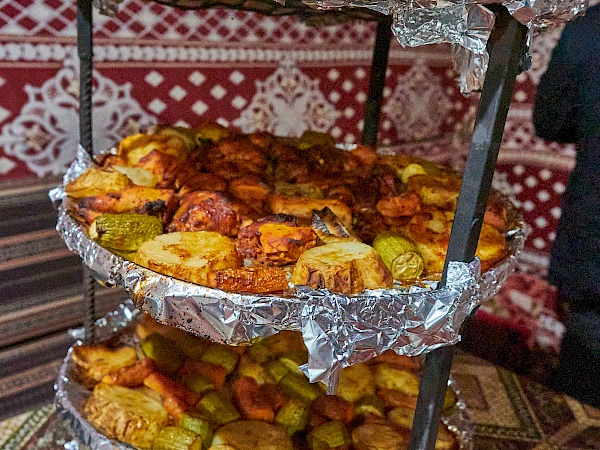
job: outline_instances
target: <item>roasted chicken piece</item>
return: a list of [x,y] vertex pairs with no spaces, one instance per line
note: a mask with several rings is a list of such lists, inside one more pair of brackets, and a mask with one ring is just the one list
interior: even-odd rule
[[227,236],[236,236],[240,223],[239,217],[230,201],[222,194],[218,192],[205,191],[189,192],[183,196],[180,201],[179,206],[174,215],[167,228],[167,232],[186,231],[214,231]]
[[78,212],[81,217],[88,225],[92,223],[97,216],[106,213],[131,213],[152,215],[158,217],[163,223],[168,222],[176,206],[176,199],[174,191],[169,189],[158,189],[132,185],[124,188],[117,192],[82,198],[78,204]]
[[186,181],[194,176],[196,172],[189,164],[188,162],[172,155],[163,153],[158,150],[153,150],[146,155],[139,159],[137,163],[133,164],[134,167],[145,169],[149,171],[155,176],[158,181],[157,187],[173,189],[177,186],[183,185]]
[[267,266],[280,266],[296,262],[303,252],[317,245],[317,234],[309,227],[300,227],[296,225],[296,220],[294,216],[279,214],[262,218],[241,229],[238,234],[237,247],[238,251],[243,258],[255,260],[259,264]]
[[178,183],[178,194],[181,196],[194,191],[216,191],[223,192],[227,191],[227,181],[223,178],[211,173],[201,172],[203,173],[197,173],[190,177],[184,180],[177,180],[182,182],[181,186]]
[[[425,261],[425,268],[423,272],[423,277],[437,275],[442,272],[450,235],[454,213],[450,211],[444,211],[434,208],[425,208],[422,212],[413,216],[409,223],[397,229],[410,239]],[[495,228],[484,222],[481,230],[476,255],[481,261],[482,271],[486,271],[507,255],[507,245],[504,236]]]
[[265,208],[268,203],[271,192],[270,187],[259,176],[251,175],[246,175],[229,181],[228,191],[235,197],[244,203],[250,206],[258,212],[264,213]]
[[397,196],[390,196],[384,197],[377,202],[376,209],[381,215],[387,218],[410,217],[421,211],[421,200],[419,196],[413,193],[405,193]]
[[243,169],[244,173],[262,174],[266,169],[267,164],[266,151],[262,148],[255,144],[249,139],[243,136],[239,136],[234,138],[224,139],[216,143],[212,151],[211,158],[232,163]]
[[444,176],[434,176],[433,175],[414,175],[409,178],[407,184],[407,191],[419,195],[424,205],[429,205],[448,210],[454,210],[456,207],[456,203],[459,193],[462,181],[460,177],[448,175]]

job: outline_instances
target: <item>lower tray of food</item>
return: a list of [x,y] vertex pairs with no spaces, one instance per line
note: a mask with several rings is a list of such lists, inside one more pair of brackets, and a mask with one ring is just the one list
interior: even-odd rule
[[[216,343],[158,323],[149,316],[124,308],[99,326],[104,339],[93,345],[76,345],[69,350],[58,379],[56,401],[58,412],[68,421],[82,443],[95,448],[133,448],[160,450],[282,450],[307,449],[386,450],[407,448],[420,382],[420,359],[407,357],[388,351],[364,363],[359,363],[342,369],[336,395],[326,395],[324,385],[311,382],[298,367],[307,361],[307,350],[299,332],[286,331],[255,341],[251,346],[230,346]],[[470,449],[472,430],[458,392],[449,386],[445,397],[442,422],[439,427],[435,449]]]

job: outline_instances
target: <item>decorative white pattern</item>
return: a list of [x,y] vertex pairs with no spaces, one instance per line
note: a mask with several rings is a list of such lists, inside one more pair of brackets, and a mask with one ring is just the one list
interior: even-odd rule
[[13,161],[5,157],[0,157],[0,174],[6,174],[11,171],[15,166],[16,168],[16,163]]
[[551,57],[552,51],[556,45],[562,33],[563,26],[550,31],[545,32],[535,37],[532,41],[530,52],[532,59],[532,68],[527,73],[535,85],[539,84],[540,79],[546,69]]
[[257,130],[268,131],[278,135],[293,136],[299,136],[307,129],[324,132],[330,129],[340,115],[319,89],[319,81],[310,79],[299,70],[293,60],[286,58],[280,64],[277,70],[263,82],[256,81],[256,93],[249,105],[233,123],[244,132],[251,132]]
[[[69,55],[65,61],[64,67],[52,78],[48,80],[39,88],[27,85],[24,88],[29,99],[16,118],[1,129],[0,142],[6,155],[13,156],[23,161],[31,171],[40,176],[51,174],[61,174],[74,158],[79,139],[78,128],[78,66],[76,57]],[[93,146],[97,150],[105,150],[116,144],[122,136],[136,132],[142,127],[156,122],[155,118],[144,112],[130,94],[130,83],[120,86],[94,72],[94,114],[93,118],[94,126]]]
[[407,141],[420,140],[439,136],[441,127],[446,116],[452,109],[452,103],[445,92],[441,78],[433,73],[423,59],[417,59],[409,71],[399,76],[396,88],[383,109],[392,122],[397,132],[399,139]]

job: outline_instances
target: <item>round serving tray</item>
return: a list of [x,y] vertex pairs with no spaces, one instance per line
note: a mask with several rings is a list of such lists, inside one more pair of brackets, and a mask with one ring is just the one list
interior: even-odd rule
[[136,306],[164,324],[174,326],[221,343],[232,344],[247,344],[257,337],[270,335],[284,329],[301,331],[309,351],[308,374],[311,382],[322,381],[334,389],[338,372],[342,367],[366,360],[389,349],[408,356],[415,356],[442,346],[458,343],[461,324],[480,302],[492,297],[515,267],[517,254],[522,250],[526,233],[524,224],[515,208],[509,205],[515,226],[507,235],[510,256],[480,276],[478,259],[469,264],[450,262],[446,287],[437,290],[422,288],[373,290],[354,295],[345,295],[297,286],[291,295],[256,295],[232,293],[202,286],[157,273],[126,260],[108,251],[89,238],[85,230],[68,214],[64,199],[64,186],[92,163],[82,148],[79,154],[66,175],[63,185],[49,193],[58,206],[57,229],[69,249],[78,254],[97,280],[106,286],[123,286]]
[[[133,449],[133,447],[125,443],[110,439],[97,430],[85,419],[84,405],[92,391],[78,381],[76,367],[71,358],[72,346],[68,351],[61,366],[55,385],[56,392],[55,399],[56,410],[60,418],[66,422],[80,443],[88,446],[93,450]],[[133,326],[140,312],[131,301],[127,301],[117,310],[97,321],[97,336],[99,341],[119,339],[126,343],[134,342]],[[465,405],[459,392],[451,378],[449,384],[456,394],[457,400],[456,407],[452,409],[450,414],[442,416],[442,422],[449,430],[455,434],[460,446],[460,450],[471,450],[474,427],[467,413]]]

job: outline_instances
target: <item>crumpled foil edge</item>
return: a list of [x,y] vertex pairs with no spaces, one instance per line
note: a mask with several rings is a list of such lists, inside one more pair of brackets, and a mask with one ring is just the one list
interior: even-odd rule
[[[85,418],[83,410],[85,401],[90,396],[90,390],[78,382],[73,375],[75,367],[71,359],[73,347],[69,347],[59,371],[55,384],[55,396],[54,403],[58,417],[67,424],[78,440],[80,444],[88,446],[93,450],[129,450],[134,448],[128,444],[110,439],[94,428]],[[451,376],[448,384],[457,396],[456,408],[450,414],[442,416],[442,422],[457,437],[461,450],[472,450],[473,444],[474,426],[469,417],[466,406],[461,398],[461,394]],[[96,321],[96,328],[98,341],[110,339],[117,333],[132,325],[140,313],[136,308],[133,302],[128,300],[121,305],[118,309]],[[73,330],[73,335],[81,335],[80,330]],[[81,345],[81,340],[74,344]]]

